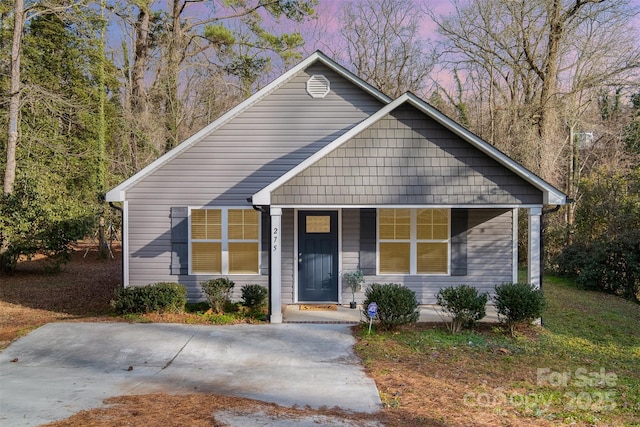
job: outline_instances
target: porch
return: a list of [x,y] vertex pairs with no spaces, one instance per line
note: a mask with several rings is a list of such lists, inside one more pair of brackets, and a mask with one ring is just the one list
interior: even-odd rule
[[[351,309],[347,306],[337,305],[335,310],[331,309],[302,309],[305,305],[295,305],[291,304],[284,307],[283,314],[283,323],[325,323],[356,324],[368,321],[362,313],[362,306],[359,304],[357,309]],[[439,313],[441,311],[437,305],[422,305],[420,308],[420,315],[419,322],[428,323],[439,323],[443,322],[443,318]],[[480,322],[495,323],[499,322],[495,308],[493,305],[487,305],[486,310],[487,316]],[[445,315],[444,319],[448,319]]]

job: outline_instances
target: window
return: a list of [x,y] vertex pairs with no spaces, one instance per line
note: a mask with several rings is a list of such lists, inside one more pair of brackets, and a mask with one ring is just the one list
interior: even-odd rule
[[378,250],[379,258],[378,269],[380,274],[449,274],[449,228],[450,209],[378,209]]
[[190,235],[191,273],[198,274],[259,274],[259,213],[253,209],[225,209],[190,209]]

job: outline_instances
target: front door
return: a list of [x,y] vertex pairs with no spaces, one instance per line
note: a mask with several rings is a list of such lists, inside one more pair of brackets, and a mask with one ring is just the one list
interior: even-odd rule
[[298,211],[298,301],[303,302],[338,302],[338,211]]

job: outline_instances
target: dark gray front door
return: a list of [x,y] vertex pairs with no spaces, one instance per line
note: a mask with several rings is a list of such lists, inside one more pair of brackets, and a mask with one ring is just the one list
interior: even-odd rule
[[338,216],[337,211],[298,211],[298,300],[302,302],[338,302],[338,228],[337,224]]

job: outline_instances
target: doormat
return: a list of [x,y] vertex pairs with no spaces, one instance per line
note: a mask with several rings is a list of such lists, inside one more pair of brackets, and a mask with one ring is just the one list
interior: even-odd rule
[[310,310],[319,311],[337,311],[337,305],[335,304],[320,304],[306,305],[304,304],[299,306],[299,310],[302,311]]

